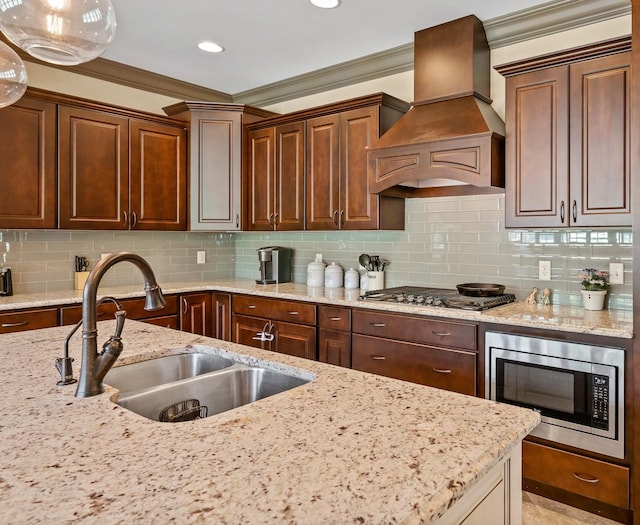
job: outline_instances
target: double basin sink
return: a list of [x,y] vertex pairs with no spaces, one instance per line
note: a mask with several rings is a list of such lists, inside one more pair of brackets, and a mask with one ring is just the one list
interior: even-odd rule
[[117,404],[149,419],[162,422],[182,422],[215,415],[291,389],[309,382],[309,378],[299,377],[275,370],[250,365],[219,355],[198,352],[172,355],[113,368],[106,375],[104,383],[120,390]]

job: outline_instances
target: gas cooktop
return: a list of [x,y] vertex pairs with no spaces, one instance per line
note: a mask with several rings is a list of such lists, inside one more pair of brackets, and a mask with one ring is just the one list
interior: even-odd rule
[[435,288],[404,286],[399,287],[368,291],[361,296],[359,300],[368,301],[389,302],[399,304],[405,304],[421,306],[441,307],[481,311],[516,301],[516,295],[509,293],[494,296],[476,297],[461,295],[457,290]]

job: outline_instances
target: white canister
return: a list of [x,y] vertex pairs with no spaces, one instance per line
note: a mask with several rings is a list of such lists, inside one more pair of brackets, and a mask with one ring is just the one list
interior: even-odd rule
[[384,281],[385,273],[382,271],[369,271],[368,274],[368,281],[367,290],[379,290],[384,288]]
[[333,262],[325,268],[325,288],[339,288],[343,286],[343,272],[342,267]]
[[324,286],[325,270],[325,264],[321,261],[314,261],[309,263],[307,267],[307,286],[312,287],[320,287]]
[[353,268],[351,268],[345,273],[344,280],[344,287],[347,289],[354,289],[359,288],[360,284],[360,273]]

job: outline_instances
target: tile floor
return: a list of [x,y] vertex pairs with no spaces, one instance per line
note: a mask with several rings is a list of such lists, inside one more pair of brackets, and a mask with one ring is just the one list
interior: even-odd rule
[[523,525],[620,525],[619,523],[543,497],[527,492],[523,492]]

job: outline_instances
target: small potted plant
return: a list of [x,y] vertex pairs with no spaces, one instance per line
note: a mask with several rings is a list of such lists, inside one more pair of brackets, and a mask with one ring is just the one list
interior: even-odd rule
[[584,309],[589,310],[603,310],[605,297],[610,286],[608,280],[609,273],[604,271],[600,271],[594,268],[587,268],[582,271],[587,273],[580,275],[581,280]]

